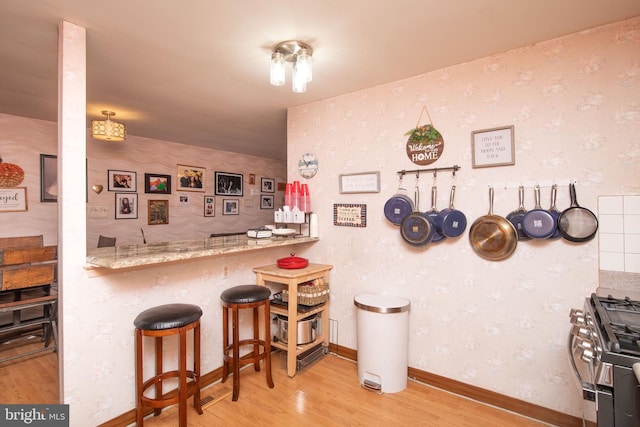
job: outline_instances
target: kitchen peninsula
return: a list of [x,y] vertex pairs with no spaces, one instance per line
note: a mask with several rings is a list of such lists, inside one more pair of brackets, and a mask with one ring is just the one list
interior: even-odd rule
[[164,263],[233,254],[263,249],[291,246],[318,241],[318,238],[302,236],[256,239],[250,238],[245,235],[228,236],[141,245],[129,245],[92,249],[88,251],[85,268],[90,269],[94,268],[119,269],[134,267],[149,266]]

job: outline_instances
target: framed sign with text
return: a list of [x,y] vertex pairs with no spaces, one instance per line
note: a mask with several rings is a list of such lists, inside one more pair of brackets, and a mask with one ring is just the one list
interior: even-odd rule
[[473,131],[471,135],[472,149],[472,168],[515,165],[514,125],[509,126]]
[[344,174],[339,175],[339,190],[341,194],[352,193],[376,193],[380,192],[380,172],[362,172],[364,173]]
[[27,201],[27,187],[13,187],[11,188],[0,188],[0,212],[13,212],[26,211],[28,210]]
[[366,227],[366,204],[334,204],[333,209],[333,220],[335,226],[362,227]]

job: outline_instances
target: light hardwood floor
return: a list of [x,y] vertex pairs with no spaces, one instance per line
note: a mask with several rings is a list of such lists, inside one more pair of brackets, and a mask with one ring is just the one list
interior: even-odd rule
[[[241,372],[239,401],[234,402],[228,397],[206,408],[203,415],[198,415],[190,401],[188,417],[189,425],[195,427],[228,426],[435,426],[482,426],[540,426],[544,424],[410,380],[406,389],[398,393],[378,395],[362,388],[357,379],[357,364],[353,361],[329,354],[292,378],[288,378],[285,370],[281,367],[279,353],[274,353],[273,364],[274,390],[267,387],[264,371],[255,372],[251,366]],[[4,403],[57,403],[57,358],[55,354],[46,354],[0,366],[0,401]],[[166,410],[158,417],[147,417],[145,427],[173,427],[177,425],[178,413],[176,406]],[[202,398],[219,393],[232,382],[232,378],[225,384],[215,384],[203,390]]]

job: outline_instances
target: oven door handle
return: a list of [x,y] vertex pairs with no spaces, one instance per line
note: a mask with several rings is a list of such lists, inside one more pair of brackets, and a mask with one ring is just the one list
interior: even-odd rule
[[583,399],[595,402],[596,398],[595,385],[591,382],[587,382],[582,378],[580,373],[575,363],[573,348],[573,342],[576,337],[570,332],[568,336],[568,355],[571,366],[574,372],[575,376],[578,380],[582,389]]

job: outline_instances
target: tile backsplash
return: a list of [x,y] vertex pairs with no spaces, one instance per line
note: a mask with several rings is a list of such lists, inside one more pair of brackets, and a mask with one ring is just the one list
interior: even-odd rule
[[619,195],[617,196],[600,196],[598,200],[599,222],[599,270],[632,273],[640,273],[640,195]]

